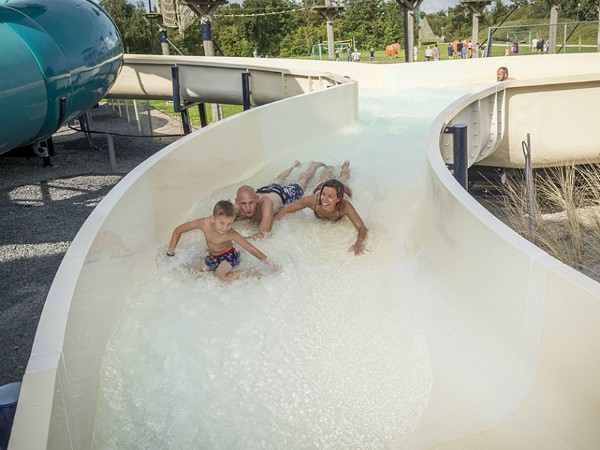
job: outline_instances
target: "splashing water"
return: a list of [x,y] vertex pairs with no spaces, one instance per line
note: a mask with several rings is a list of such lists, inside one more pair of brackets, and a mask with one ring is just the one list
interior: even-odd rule
[[[410,304],[418,300],[418,289],[410,290],[410,280],[398,280],[398,268],[410,260],[402,245],[411,210],[422,192],[425,158],[423,140],[435,115],[462,92],[428,90],[361,95],[361,119],[357,124],[269,165],[250,179],[238,184],[264,185],[293,160],[320,160],[338,167],[346,159],[351,161],[353,204],[369,228],[368,252],[359,258],[346,251],[356,240],[356,231],[347,219],[335,224],[316,220],[308,209],[276,221],[271,237],[254,243],[281,267],[280,272],[220,285],[211,274],[197,274],[188,268],[190,261],[198,261],[205,252],[202,234],[190,232],[182,238],[176,258],[160,264],[154,275],[131,291],[123,316],[107,348],[103,366],[94,439],[94,449],[139,448],[210,448],[214,449],[285,448],[400,448],[403,437],[414,429],[427,402],[432,379],[426,343],[412,313]],[[216,200],[235,197],[236,184],[214,192],[191,209],[190,218],[209,215]],[[257,260],[242,250],[242,268],[261,266]],[[241,222],[234,225],[243,235],[249,235],[256,225]],[[296,168],[289,179],[291,183],[302,168]]]

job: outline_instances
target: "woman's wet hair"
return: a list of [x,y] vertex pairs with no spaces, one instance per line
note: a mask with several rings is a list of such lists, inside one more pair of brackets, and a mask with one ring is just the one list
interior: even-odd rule
[[[329,179],[322,185],[319,194],[318,199],[318,203],[321,204],[321,196],[325,187],[330,187],[335,189],[337,199],[340,200],[344,198],[345,189],[343,183],[335,179]],[[338,205],[339,207],[339,202]]]

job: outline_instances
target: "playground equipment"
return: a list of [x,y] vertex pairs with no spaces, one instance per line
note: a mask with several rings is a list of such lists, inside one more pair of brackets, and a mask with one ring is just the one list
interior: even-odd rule
[[[311,48],[311,59],[316,60],[328,60],[328,44],[324,43],[320,43],[318,44],[313,44]],[[347,48],[353,48],[351,41],[338,41],[334,43],[334,47],[335,59],[346,59],[346,52]]]
[[21,146],[36,145],[50,138],[60,126],[80,116],[95,105],[108,91],[116,79],[122,63],[123,46],[120,34],[114,22],[98,4],[91,0],[9,0],[0,4],[0,48],[4,62],[0,68],[0,122],[6,131],[0,134],[0,154]]

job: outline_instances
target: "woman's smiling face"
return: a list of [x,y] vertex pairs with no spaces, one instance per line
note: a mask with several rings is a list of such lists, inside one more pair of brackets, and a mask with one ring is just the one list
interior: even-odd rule
[[325,186],[322,190],[320,198],[321,205],[325,210],[329,209],[331,205],[335,206],[339,201],[337,197],[337,192],[335,188],[331,187]]

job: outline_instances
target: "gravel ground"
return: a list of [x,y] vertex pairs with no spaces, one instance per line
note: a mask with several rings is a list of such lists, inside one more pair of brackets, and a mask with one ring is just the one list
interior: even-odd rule
[[[122,177],[140,163],[169,143],[167,138],[159,142],[146,138],[127,136],[113,136],[118,172],[111,172],[106,136],[98,134],[91,136],[90,142],[83,133],[63,128],[54,136],[55,156],[51,157],[52,167],[43,167],[42,158],[0,157],[0,346],[2,350],[0,370],[0,386],[22,379],[30,353],[37,326],[47,294],[60,263],[72,240],[92,210]],[[106,104],[92,110],[93,130],[128,135],[139,135],[138,129],[122,119]]]

